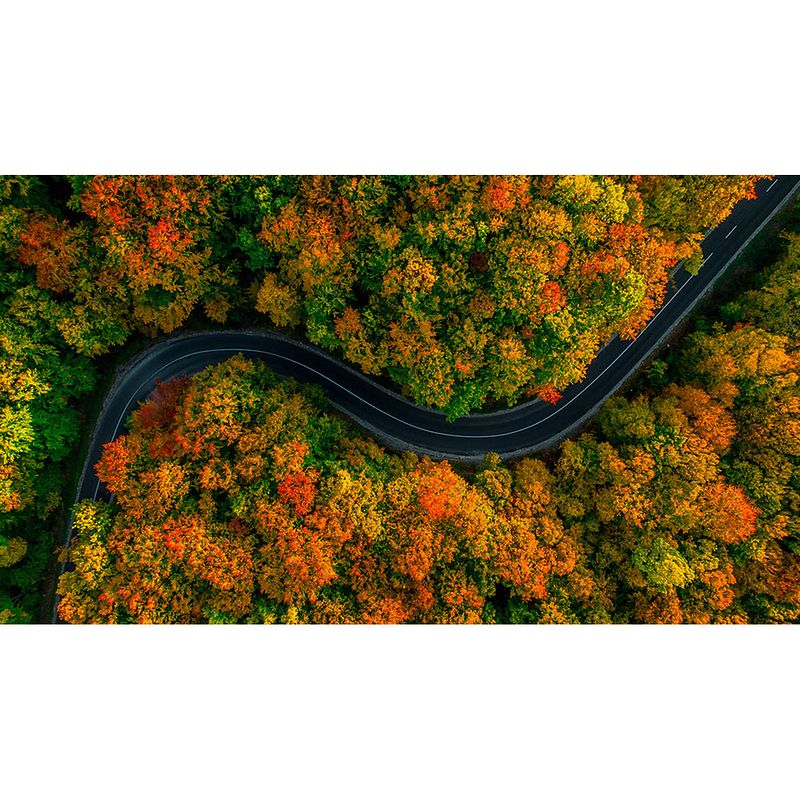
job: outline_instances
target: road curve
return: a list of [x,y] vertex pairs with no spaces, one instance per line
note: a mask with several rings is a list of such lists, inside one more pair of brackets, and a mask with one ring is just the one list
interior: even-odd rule
[[[470,415],[449,424],[442,413],[413,404],[322,351],[267,331],[218,331],[172,337],[155,344],[127,365],[117,376],[97,420],[74,500],[109,498],[108,491],[95,475],[94,466],[101,457],[103,445],[115,439],[123,430],[126,418],[152,391],[157,381],[194,373],[239,353],[264,360],[275,372],[306,382],[315,382],[325,389],[333,405],[377,438],[390,446],[457,461],[479,463],[486,452],[495,452],[504,457],[517,457],[551,447],[577,430],[599,410],[605,400],[655,351],[749,242],[800,187],[800,176],[781,176],[757,183],[755,199],[738,203],[725,221],[709,232],[701,244],[705,259],[699,276],[693,277],[680,267],[676,270],[662,306],[633,342],[623,342],[616,336],[603,348],[589,366],[583,381],[568,388],[555,406],[536,400],[494,413]],[[51,621],[56,622],[59,597],[56,592]],[[73,526],[70,519],[65,545],[70,545]],[[61,562],[58,574],[73,566]]]
[[702,244],[705,260],[699,275],[693,278],[680,267],[675,273],[664,302],[645,329],[630,343],[616,337],[597,354],[583,381],[568,388],[556,406],[534,400],[500,412],[471,415],[450,423],[441,412],[418,406],[373,381],[324,352],[275,333],[260,331],[210,332],[173,337],[152,346],[127,367],[112,387],[97,421],[76,499],[104,496],[104,488],[94,474],[93,465],[99,460],[103,445],[118,437],[130,412],[149,395],[156,383],[184,374],[194,374],[210,364],[217,363],[237,353],[262,359],[276,372],[306,382],[316,382],[325,389],[333,405],[380,440],[391,446],[458,461],[479,462],[486,452],[496,452],[505,457],[515,457],[551,446],[578,429],[654,350],[708,290],[732,260],[800,186],[800,176],[783,176],[758,182],[756,199],[738,203],[727,220],[707,234]]

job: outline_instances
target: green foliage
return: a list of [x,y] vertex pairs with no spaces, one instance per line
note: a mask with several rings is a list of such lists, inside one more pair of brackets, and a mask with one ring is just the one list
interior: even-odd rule
[[648,546],[641,544],[634,550],[631,556],[631,563],[643,573],[648,584],[660,590],[664,590],[674,587],[683,588],[695,578],[695,574],[687,561],[676,548],[669,545],[664,539],[658,537]]
[[[15,263],[14,254],[25,213],[31,208],[47,208],[46,190],[38,179],[8,179],[0,195],[0,534],[5,555],[0,554],[0,596],[4,605],[0,617],[8,621],[28,621],[37,611],[42,576],[53,551],[53,528],[57,523],[64,482],[64,463],[76,446],[79,426],[76,400],[93,389],[94,368],[86,358],[69,351],[59,329],[56,307],[47,292],[36,287],[33,274]],[[9,541],[18,551],[21,544],[23,556],[10,562],[8,558]]]

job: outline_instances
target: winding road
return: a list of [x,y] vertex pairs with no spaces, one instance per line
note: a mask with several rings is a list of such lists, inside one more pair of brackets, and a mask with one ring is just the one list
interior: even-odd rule
[[[704,259],[699,275],[693,278],[680,265],[674,272],[663,304],[636,339],[627,343],[615,337],[601,349],[590,365],[583,381],[568,388],[555,406],[534,400],[504,411],[471,415],[449,423],[442,413],[415,405],[324,352],[275,333],[263,331],[217,331],[178,336],[158,342],[127,364],[118,374],[95,424],[75,499],[109,498],[108,490],[95,475],[93,467],[100,458],[103,445],[119,436],[131,411],[151,393],[157,382],[196,372],[238,353],[264,360],[275,372],[305,382],[315,382],[325,389],[332,405],[388,446],[457,461],[478,463],[487,452],[496,452],[505,458],[516,457],[549,448],[579,429],[626,380],[648,359],[766,223],[800,189],[800,176],[779,176],[756,184],[756,199],[739,202],[725,221],[707,234],[702,243]],[[51,621],[56,622],[58,597],[56,592]],[[73,525],[70,519],[65,545],[70,545]],[[59,574],[73,565],[60,563]]]
[[130,412],[150,394],[156,382],[195,372],[238,353],[262,359],[276,372],[306,382],[316,382],[325,389],[333,405],[388,446],[458,461],[479,462],[486,452],[496,452],[505,457],[514,457],[548,448],[575,431],[597,411],[605,400],[644,362],[709,289],[733,259],[800,186],[800,176],[780,176],[757,184],[757,199],[739,202],[725,221],[707,234],[702,244],[705,260],[698,276],[693,277],[680,267],[675,271],[663,305],[635,340],[626,342],[615,337],[598,352],[583,381],[568,388],[556,406],[534,400],[504,411],[471,415],[449,423],[442,413],[415,405],[324,352],[278,334],[262,331],[209,332],[175,337],[153,345],[125,368],[111,389],[99,416],[77,493],[77,499],[101,497],[107,494],[91,468],[100,458],[102,446],[119,435]]

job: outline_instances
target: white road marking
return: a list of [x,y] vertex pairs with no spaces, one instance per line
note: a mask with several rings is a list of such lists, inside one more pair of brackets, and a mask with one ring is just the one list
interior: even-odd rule
[[735,231],[738,226],[739,225],[734,225],[734,226],[728,233],[724,238],[726,239]]
[[766,192],[769,192],[774,186],[778,181],[779,179],[776,178],[770,185],[766,190]]
[[702,261],[701,266],[702,266],[713,256],[713,252],[712,252]]

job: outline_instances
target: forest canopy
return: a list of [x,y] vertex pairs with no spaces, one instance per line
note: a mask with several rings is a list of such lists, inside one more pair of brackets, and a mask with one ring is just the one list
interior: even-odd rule
[[20,264],[35,271],[37,285],[53,299],[53,320],[68,346],[92,357],[118,346],[134,331],[148,335],[173,332],[196,311],[219,325],[241,316],[295,332],[373,375],[386,377],[419,404],[442,408],[453,418],[498,402],[508,404],[537,393],[549,399],[581,377],[600,345],[615,333],[632,338],[663,300],[669,270],[682,258],[691,269],[699,265],[702,231],[722,221],[737,201],[752,194],[756,176],[574,176],[506,176],[238,177],[162,176],[72,178],[62,189],[69,195],[64,209],[28,208],[22,216],[16,256]]
[[[793,425],[795,241],[772,279],[723,308],[723,327],[687,345],[687,363],[665,369],[638,400],[609,403],[592,435],[565,446],[554,462],[531,460],[510,466],[491,459],[475,476],[446,465],[385,452],[326,409],[319,396],[281,382],[259,367],[241,361],[163,390],[153,402],[175,402],[172,421],[142,408],[124,442],[152,450],[108,452],[99,469],[109,468],[114,452],[125,479],[114,505],[78,510],[72,584],[61,612],[66,619],[132,619],[153,612],[187,619],[636,620],[655,618],[762,620],[794,619],[795,454],[785,427]],[[451,417],[535,396],[554,401],[564,387],[581,378],[598,347],[614,333],[632,338],[658,307],[675,262],[699,268],[702,231],[724,219],[737,200],[751,195],[757,176],[339,176],[113,176],[45,178],[3,177],[0,187],[0,623],[40,618],[44,574],[68,519],[72,492],[95,401],[116,364],[150,337],[209,326],[278,328],[322,347],[423,404],[441,408]],[[270,397],[270,414],[285,414],[292,439],[257,437],[248,456],[256,473],[241,473],[236,448],[219,440],[214,462],[196,463],[180,448],[167,457],[152,441],[168,438],[200,382],[233,409],[250,397]],[[165,526],[185,528],[196,538],[168,566],[139,552]],[[186,564],[192,546],[241,577],[238,598]],[[142,612],[133,587],[157,574],[173,576],[162,608]],[[82,550],[92,538],[114,572],[80,585]],[[711,573],[735,598],[722,608],[688,602]],[[226,423],[210,414],[195,441],[213,442]],[[347,523],[340,531],[332,521],[341,508],[372,517]],[[351,495],[366,494],[362,505],[344,505],[338,480],[351,482]],[[279,463],[290,444],[298,448],[291,477]],[[268,424],[253,410],[242,435]],[[392,525],[393,514],[404,515],[418,535]],[[156,509],[148,489],[175,498]],[[297,539],[275,544],[281,525]],[[704,562],[687,541],[701,536]],[[625,497],[633,505],[612,514]]]
[[552,460],[526,458],[508,466],[490,453],[475,474],[408,453],[391,455],[327,408],[321,392],[279,379],[264,366],[238,356],[192,377],[165,384],[132,416],[128,433],[107,446],[96,471],[116,498],[113,503],[85,500],[76,511],[77,536],[70,555],[76,569],[62,576],[60,616],[70,622],[520,622],[710,623],[787,622],[800,618],[800,352],[793,313],[765,313],[772,301],[796,307],[800,240],[792,234],[780,259],[756,279],[757,285],[724,305],[718,322],[702,321],[669,363],[656,360],[635,394],[608,400],[591,431],[563,444]]

